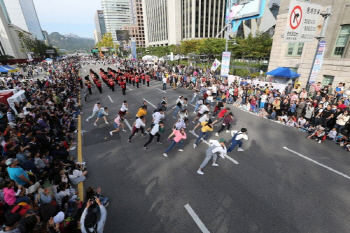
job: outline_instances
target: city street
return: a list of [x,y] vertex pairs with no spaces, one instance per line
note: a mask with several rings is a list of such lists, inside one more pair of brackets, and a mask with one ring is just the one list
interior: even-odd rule
[[[231,110],[234,114],[234,121],[232,129],[240,129],[245,126],[248,130],[249,140],[243,142],[244,152],[237,152],[237,148],[224,159],[218,158],[219,167],[212,167],[210,162],[203,170],[204,176],[198,175],[196,171],[205,157],[205,152],[208,147],[203,141],[194,150],[192,145],[197,137],[187,131],[196,125],[191,122],[195,116],[193,112],[194,106],[189,105],[190,125],[186,130],[187,138],[184,142],[184,152],[177,152],[177,145],[168,154],[167,159],[161,155],[171,143],[166,140],[175,121],[172,117],[176,99],[180,94],[191,100],[194,93],[184,89],[173,91],[169,84],[166,91],[162,91],[162,82],[151,81],[151,88],[141,84],[139,89],[128,84],[126,96],[123,96],[119,85],[114,93],[104,84],[102,94],[93,86],[93,93],[88,104],[84,104],[84,112],[82,116],[83,148],[83,159],[87,162],[88,176],[84,184],[84,189],[90,186],[102,188],[102,192],[110,201],[105,229],[106,233],[121,232],[129,233],[144,232],[281,232],[348,232],[350,224],[347,218],[350,214],[350,200],[348,186],[350,182],[349,171],[350,157],[342,148],[327,140],[319,145],[316,140],[306,139],[307,134],[299,131],[295,128],[290,128],[230,106]],[[149,128],[154,108],[165,96],[168,100],[165,125],[166,131],[161,136],[162,145],[156,144],[155,138],[146,151],[140,149],[150,136],[141,137],[139,133],[133,137],[131,145],[126,142],[131,133],[125,121],[126,132],[117,132],[112,137],[109,133],[113,128],[113,121],[124,99],[128,101],[130,114],[133,119],[143,100],[148,101],[148,111],[146,122]],[[102,102],[100,106],[109,108],[108,125],[101,120],[94,126],[94,118],[86,123],[85,118],[91,115],[93,106],[98,101]],[[81,77],[86,76],[91,68],[97,72],[100,67],[106,70],[108,66],[90,65],[81,68]],[[229,147],[231,136],[224,131],[219,135],[227,140],[226,146]],[[209,139],[220,139],[214,135],[218,128],[218,123]],[[131,127],[134,122],[127,120]],[[198,135],[200,129],[195,130]]]

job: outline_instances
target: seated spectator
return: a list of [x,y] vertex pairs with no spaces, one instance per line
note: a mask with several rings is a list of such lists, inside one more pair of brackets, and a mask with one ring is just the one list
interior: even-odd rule
[[324,132],[325,128],[323,127],[319,127],[318,130],[317,130],[309,136],[306,138],[309,138],[314,139],[318,141],[318,143],[321,143],[325,138],[325,130]]
[[333,140],[334,142],[337,135],[337,131],[336,128],[333,128],[332,130],[328,132],[327,137],[328,140]]

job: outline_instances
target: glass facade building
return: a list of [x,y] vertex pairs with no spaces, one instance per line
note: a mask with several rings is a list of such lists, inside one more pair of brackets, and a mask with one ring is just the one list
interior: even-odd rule
[[124,24],[125,25],[129,25],[130,23],[130,9],[129,0],[103,0],[101,1],[102,5],[102,8],[104,16],[106,31],[111,33],[113,38],[113,42],[117,42],[116,31],[117,30],[121,30]]
[[12,24],[13,24],[21,28],[26,31],[30,32],[33,36],[39,40],[44,40],[44,38],[39,21],[33,1],[34,0],[3,0],[9,17]]

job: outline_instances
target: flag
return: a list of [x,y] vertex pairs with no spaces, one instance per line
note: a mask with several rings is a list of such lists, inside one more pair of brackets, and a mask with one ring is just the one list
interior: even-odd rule
[[211,68],[211,71],[215,71],[221,64],[220,61],[219,61],[216,59],[215,59]]

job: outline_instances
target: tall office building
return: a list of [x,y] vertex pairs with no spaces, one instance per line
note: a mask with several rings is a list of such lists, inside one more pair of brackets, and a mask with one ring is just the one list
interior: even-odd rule
[[[124,25],[123,28],[124,29],[129,31],[129,37],[131,38],[135,38],[135,42],[137,47],[145,47],[145,43],[144,24],[143,16],[142,1],[140,0],[130,0],[130,25]],[[129,47],[130,45],[130,40],[128,45]]]
[[94,22],[95,20],[95,28],[97,32],[97,35],[98,41],[102,40],[102,39],[106,32],[106,27],[104,17],[103,11],[98,9],[95,15]]
[[[215,37],[223,28],[225,25],[226,0],[142,0],[145,26],[145,36],[146,46],[158,46],[175,44],[179,44],[181,40],[200,38],[210,38]],[[223,37],[222,33],[219,37]]]
[[37,16],[36,10],[34,5],[33,0],[4,0],[5,5],[10,19],[11,23],[21,28],[26,31],[30,32],[33,36],[39,40],[44,40],[44,36],[43,36],[39,20]]
[[105,24],[106,28],[106,32],[110,32],[112,35],[114,43],[115,42],[117,42],[116,30],[121,30],[123,26],[123,25],[127,25],[130,24],[130,9],[129,0],[101,0],[102,8],[104,16]]
[[9,22],[5,12],[7,12],[3,4],[0,4],[0,56],[11,56],[15,58],[16,59],[23,59],[23,62],[27,60],[28,59],[27,54],[25,54],[22,50],[19,37],[19,33],[23,33],[24,35],[29,37],[32,38],[32,34],[15,25],[14,25]]
[[50,43],[49,35],[47,31],[42,31],[44,37],[44,41],[47,46],[51,46],[51,41]]

